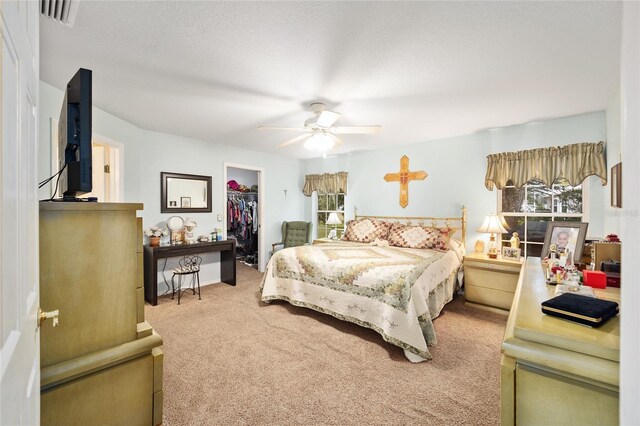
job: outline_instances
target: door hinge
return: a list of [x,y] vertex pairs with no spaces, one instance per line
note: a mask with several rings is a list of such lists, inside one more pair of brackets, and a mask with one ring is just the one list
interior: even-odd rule
[[106,174],[110,173],[110,164],[109,166],[108,164],[104,166],[104,173]]

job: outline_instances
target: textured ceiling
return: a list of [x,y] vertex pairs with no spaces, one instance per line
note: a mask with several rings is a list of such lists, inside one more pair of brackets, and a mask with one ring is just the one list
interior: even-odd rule
[[80,66],[94,70],[94,105],[140,127],[206,141],[301,158],[316,156],[298,144],[284,149],[275,146],[297,134],[289,131],[257,131],[257,125],[300,126],[309,116],[308,103],[323,99],[329,108],[343,114],[337,125],[382,124],[383,132],[376,135],[342,135],[344,142],[334,153],[420,142],[497,127],[605,109],[618,87],[621,3],[607,2],[169,2],[145,1],[134,2],[82,1],[72,29],[41,17],[41,80],[61,89]]

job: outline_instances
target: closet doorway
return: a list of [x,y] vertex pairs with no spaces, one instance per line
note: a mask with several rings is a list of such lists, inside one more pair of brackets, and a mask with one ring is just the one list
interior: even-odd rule
[[264,180],[264,168],[224,162],[224,173],[224,220],[225,238],[235,238],[237,242],[237,254],[238,260],[257,268],[260,272],[264,272],[266,266],[264,228],[264,195],[265,191]]

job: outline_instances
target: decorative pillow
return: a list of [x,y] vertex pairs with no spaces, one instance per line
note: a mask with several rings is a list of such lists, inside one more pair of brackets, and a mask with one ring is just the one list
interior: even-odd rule
[[381,239],[386,240],[389,232],[389,223],[370,218],[365,218],[361,219],[348,221],[346,229],[342,237],[343,240],[347,241],[367,243],[373,242],[377,239]]
[[453,229],[447,228],[437,228],[422,226],[412,226],[395,223],[390,226],[388,241],[393,246],[408,248],[424,248],[433,249],[446,252],[449,248],[450,236],[453,232]]

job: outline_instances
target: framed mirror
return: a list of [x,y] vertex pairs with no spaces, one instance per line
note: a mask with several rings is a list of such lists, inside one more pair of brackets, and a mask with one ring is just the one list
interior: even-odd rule
[[183,213],[212,212],[212,204],[211,200],[212,188],[212,180],[210,176],[206,176],[185,174],[165,172],[161,172],[161,213]]

